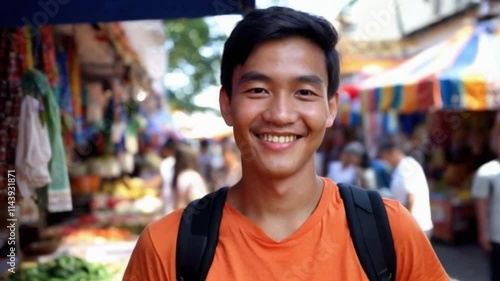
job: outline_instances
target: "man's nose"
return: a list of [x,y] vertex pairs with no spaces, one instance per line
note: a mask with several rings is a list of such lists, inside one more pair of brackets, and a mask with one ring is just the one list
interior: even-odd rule
[[286,125],[291,124],[297,121],[298,116],[297,105],[293,98],[286,94],[280,94],[276,95],[273,95],[269,101],[267,108],[263,114],[263,118],[265,122],[272,123],[276,125]]

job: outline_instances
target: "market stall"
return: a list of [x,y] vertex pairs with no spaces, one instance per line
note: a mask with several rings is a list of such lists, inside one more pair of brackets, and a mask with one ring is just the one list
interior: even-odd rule
[[[450,243],[465,241],[474,241],[476,236],[476,228],[474,204],[471,195],[471,183],[473,175],[479,166],[496,157],[490,149],[488,137],[496,112],[500,107],[500,58],[497,51],[500,47],[499,24],[498,19],[478,23],[456,58],[450,66],[437,74],[438,87],[442,103],[441,110],[434,114],[433,119],[434,139],[431,133],[432,144],[439,148],[438,153],[447,165],[443,169],[435,169],[443,173],[441,180],[434,182],[435,187],[431,199],[435,229],[435,237]],[[448,136],[446,140],[439,138],[437,134]]]
[[446,109],[451,109],[488,110],[500,108],[500,52],[500,36],[499,32],[500,20],[487,21],[477,25],[473,35],[470,37],[457,58],[449,68],[439,74],[439,87],[443,105],[441,106]]
[[[431,199],[433,219],[435,225],[434,237],[447,242],[471,241],[475,239],[475,212],[470,192],[471,178],[478,164],[467,165],[473,158],[483,162],[488,160],[488,152],[481,149],[489,146],[486,141],[489,121],[499,107],[500,91],[500,62],[498,52],[500,39],[497,19],[466,26],[449,38],[442,41],[393,68],[368,78],[356,85],[361,99],[361,110],[364,116],[363,121],[367,147],[375,147],[381,137],[397,133],[402,134],[402,115],[411,116],[421,114],[426,116],[423,122],[415,123],[426,128],[429,144],[414,148],[412,152],[421,155],[431,187]],[[454,158],[449,155],[458,146],[463,146],[472,151],[469,157]],[[409,133],[410,141],[414,145],[418,138]]]
[[[161,116],[162,81],[165,67],[158,67],[158,61],[166,61],[163,46],[163,19],[241,13],[255,6],[255,1],[194,1],[182,2],[153,0],[144,2],[103,1],[79,2],[57,1],[35,2],[19,1],[0,12],[0,42],[1,46],[0,59],[1,94],[0,113],[0,162],[1,178],[11,170],[16,170],[20,179],[26,169],[16,169],[29,153],[19,154],[16,148],[26,135],[18,127],[18,121],[25,113],[21,105],[29,94],[33,107],[31,118],[40,130],[40,138],[29,141],[41,141],[36,147],[44,145],[43,158],[36,166],[46,170],[44,183],[28,184],[28,188],[12,197],[3,179],[0,188],[0,202],[18,200],[19,223],[11,234],[17,236],[15,251],[11,253],[2,232],[0,239],[2,256],[11,255],[11,273],[16,269],[17,273],[10,276],[12,280],[44,280],[48,278],[102,280],[118,280],[138,236],[147,223],[151,222],[161,206],[158,191],[151,182],[133,175],[134,155],[142,152],[143,136],[155,139],[157,135],[149,136],[155,116]],[[162,19],[156,22],[121,24],[116,20]],[[144,55],[141,51],[145,51],[147,42],[154,44],[157,51]],[[129,37],[137,41],[131,45]],[[2,223],[8,221],[2,217]],[[116,270],[107,270],[116,266]]]
[[362,101],[362,111],[367,112],[380,111],[385,112],[390,110],[394,110],[401,113],[412,113],[420,111],[428,111],[430,107],[439,108],[441,104],[439,93],[435,87],[436,75],[442,72],[455,60],[466,41],[469,39],[475,28],[471,26],[466,26],[452,36],[412,57],[395,67],[368,78],[357,85]]
[[[1,61],[2,93],[0,132],[2,136],[0,168],[4,177],[8,170],[15,171],[16,183],[13,191],[6,178],[0,187],[0,200],[3,206],[8,202],[16,202],[9,216],[16,217],[16,225],[8,235],[18,237],[13,252],[2,234],[1,257],[10,255],[14,258],[13,267],[6,272],[14,272],[14,267],[25,266],[67,254],[90,261],[98,257],[119,260],[111,254],[120,252],[122,262],[127,259],[136,241],[138,234],[153,217],[152,212],[160,209],[161,201],[157,192],[145,184],[122,176],[131,170],[130,159],[136,146],[129,140],[137,137],[133,129],[137,88],[149,89],[150,80],[135,51],[131,48],[119,24],[113,23],[104,25],[44,26],[37,30],[26,27],[1,29],[2,52],[0,56]],[[24,276],[15,275],[11,278],[35,279],[35,271],[63,271],[60,266],[52,265],[46,270],[41,268],[28,270]],[[85,214],[95,219],[83,223],[82,218]],[[66,264],[72,261],[60,262]]]

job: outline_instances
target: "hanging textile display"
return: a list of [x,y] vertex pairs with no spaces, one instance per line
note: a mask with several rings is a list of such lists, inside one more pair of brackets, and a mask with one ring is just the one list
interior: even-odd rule
[[70,80],[72,97],[73,105],[74,129],[75,139],[76,144],[81,144],[85,142],[85,139],[83,131],[84,116],[83,111],[83,105],[81,73],[80,63],[78,55],[77,48],[73,41],[68,41],[66,47],[68,51],[68,57],[69,79]]
[[25,44],[24,48],[20,48],[20,50],[24,50],[24,54],[26,58],[25,61],[25,66],[24,64],[25,69],[29,69],[34,67],[34,63],[33,54],[32,49],[33,51],[32,36],[32,31],[30,26],[25,26],[27,27],[22,28],[23,32],[22,36],[27,40],[23,40]]
[[23,92],[38,93],[43,99],[43,103],[46,113],[46,121],[48,129],[52,155],[49,167],[51,180],[46,189],[46,194],[47,198],[41,198],[42,204],[46,207],[49,212],[63,212],[72,210],[72,201],[68,170],[66,162],[65,150],[62,139],[61,125],[59,108],[53,92],[46,76],[38,70],[30,69],[23,75]]
[[57,93],[57,98],[63,120],[66,118],[72,118],[73,114],[73,102],[72,97],[70,80],[69,73],[68,58],[68,54],[65,49],[63,43],[62,46],[58,46],[56,49],[56,60],[57,68],[59,76],[59,82],[56,87]]
[[59,76],[58,71],[56,56],[56,52],[54,40],[53,30],[51,26],[44,26],[40,28],[40,33],[42,44],[42,57],[43,71],[47,77],[51,86],[54,87],[57,85]]
[[0,173],[0,194],[1,200],[6,200],[8,184],[6,177],[8,170],[15,170],[16,153],[15,155],[18,133],[18,120],[22,98],[22,93],[20,87],[21,74],[24,70],[26,57],[23,52],[19,52],[19,50],[26,50],[26,39],[24,28],[17,28],[15,29],[2,29],[0,36],[0,77],[4,77],[0,81]]
[[361,112],[360,114],[361,106],[361,101],[358,95],[353,94],[349,92],[347,87],[342,87],[339,91],[338,95],[339,95],[338,109],[337,116],[336,120],[342,125],[355,127],[361,125]]
[[52,155],[47,126],[47,118],[42,96],[44,92],[38,90],[36,86],[30,81],[22,80],[23,97],[18,124],[18,134],[16,150],[16,161],[15,165],[17,173],[16,178],[18,189],[23,198],[30,198],[36,193],[36,189],[50,184],[51,180],[49,169],[49,165]]

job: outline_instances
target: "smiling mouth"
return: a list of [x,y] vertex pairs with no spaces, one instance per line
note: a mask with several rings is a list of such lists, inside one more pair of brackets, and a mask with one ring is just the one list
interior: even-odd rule
[[277,143],[290,143],[302,137],[298,135],[289,134],[291,135],[282,135],[264,134],[256,134],[256,136],[260,139],[268,142]]

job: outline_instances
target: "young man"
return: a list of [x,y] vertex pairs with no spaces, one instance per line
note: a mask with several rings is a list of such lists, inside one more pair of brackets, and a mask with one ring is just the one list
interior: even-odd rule
[[414,158],[405,155],[403,151],[392,141],[387,141],[380,146],[379,151],[379,155],[380,159],[387,163],[393,170],[390,186],[392,197],[404,205],[417,221],[421,229],[424,231],[429,239],[432,234],[433,224],[431,216],[429,189],[426,177],[422,167]]
[[493,150],[497,153],[498,159],[490,161],[479,168],[474,179],[472,189],[472,194],[476,201],[479,243],[484,250],[489,253],[490,259],[491,281],[500,281],[500,190],[500,111],[497,115],[495,124],[491,134],[491,142]]
[[[339,37],[332,25],[326,20],[287,8],[275,7],[250,12],[236,27],[226,42],[222,59],[220,101],[221,112],[227,124],[233,126],[235,140],[241,152],[242,168],[242,179],[229,189],[223,212],[215,255],[206,280],[260,280],[264,281],[281,280],[368,280],[354,249],[349,231],[343,203],[336,185],[328,179],[317,176],[315,172],[314,155],[322,140],[326,129],[333,124],[337,108],[337,90],[339,82],[339,57],[335,48]],[[397,257],[397,280],[449,280],[426,237],[410,214],[397,202],[387,200],[385,204],[391,224]],[[124,277],[128,281],[176,281],[176,244],[182,209],[150,225],[142,234],[133,253]]]

